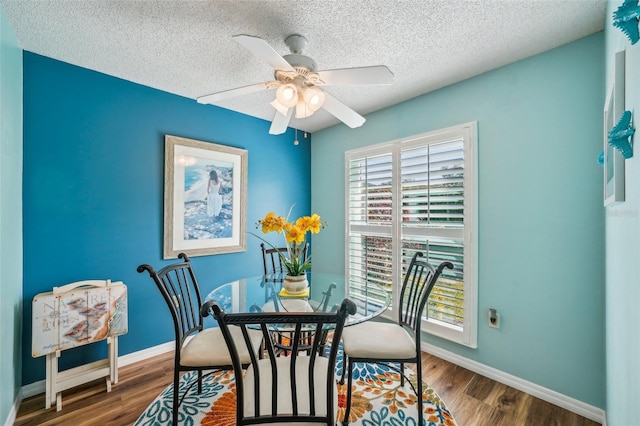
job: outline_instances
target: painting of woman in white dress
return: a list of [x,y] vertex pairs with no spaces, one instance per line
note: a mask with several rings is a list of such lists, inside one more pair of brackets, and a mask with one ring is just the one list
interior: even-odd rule
[[222,161],[215,161],[197,158],[194,164],[185,167],[184,210],[184,240],[191,240],[222,238],[230,238],[232,231],[233,190],[232,186],[233,178],[233,164]]
[[221,211],[222,207],[222,197],[221,195],[222,183],[216,171],[214,169],[210,172],[207,190],[208,195],[207,202],[207,213],[209,217],[213,220],[217,218]]

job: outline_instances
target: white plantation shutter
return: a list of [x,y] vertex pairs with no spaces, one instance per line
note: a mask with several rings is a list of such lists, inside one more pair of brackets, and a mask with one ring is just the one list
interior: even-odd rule
[[376,224],[391,225],[392,219],[392,207],[391,203],[392,189],[392,157],[390,153],[357,158],[349,162],[349,184],[349,220],[354,223],[372,225]]
[[401,164],[400,168],[402,197],[402,216],[403,226],[442,226],[446,228],[464,227],[464,148],[462,139],[411,147],[401,150]]
[[[351,288],[363,288],[367,282],[374,282],[391,290],[393,281],[392,262],[392,169],[392,156],[390,152],[383,153],[353,158],[348,164],[348,221],[352,230],[347,241],[349,256],[347,265]],[[385,299],[384,295],[380,295],[381,302]]]
[[432,293],[425,314],[424,329],[432,333],[471,346],[475,346],[477,301],[476,276],[476,244],[471,237],[476,225],[475,212],[476,187],[474,149],[476,137],[475,123],[346,153],[347,185],[347,272],[350,286],[355,289],[364,288],[369,283],[377,283],[392,291],[393,296],[397,297],[405,271],[415,251],[423,251],[434,266],[445,260],[453,263],[454,271],[446,269]]

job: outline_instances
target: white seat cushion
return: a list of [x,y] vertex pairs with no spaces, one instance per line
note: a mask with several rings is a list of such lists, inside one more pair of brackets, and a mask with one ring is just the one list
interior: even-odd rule
[[402,327],[395,323],[386,323],[380,322],[368,321],[363,323],[344,328],[342,336],[343,346],[343,350],[349,357],[360,358],[371,358],[391,360],[398,359],[408,359],[416,356],[416,351],[415,342],[411,335]]
[[[290,356],[276,357],[276,364],[278,379],[277,409],[279,414],[291,414],[293,410],[291,395]],[[310,357],[305,355],[296,357],[296,390],[299,413],[310,414],[310,399],[308,373]],[[314,379],[315,405],[316,415],[326,415],[326,389],[328,369],[328,359],[324,357],[316,357],[314,368]],[[260,377],[260,415],[271,415],[272,387],[272,371],[269,358],[257,361]],[[254,404],[254,365],[250,365],[244,376],[244,414],[248,417],[255,417]],[[337,387],[334,380],[331,380],[334,387],[333,395],[334,403],[333,408],[337,411]],[[286,425],[302,425],[307,423],[289,423]],[[329,372],[333,376],[334,372]]]
[[[220,328],[207,328],[197,334],[184,345],[181,351],[181,364],[185,366],[197,367],[204,366],[230,366],[232,363],[226,342]],[[239,357],[242,364],[247,364],[252,362],[240,328],[236,326],[230,326],[229,328],[239,353]],[[249,334],[254,350],[257,355],[262,339],[262,333],[257,330],[249,330]]]

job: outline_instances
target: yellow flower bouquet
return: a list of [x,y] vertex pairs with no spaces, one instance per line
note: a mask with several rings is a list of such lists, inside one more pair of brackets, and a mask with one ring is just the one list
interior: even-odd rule
[[[264,218],[258,221],[257,227],[261,226],[263,233],[276,232],[284,235],[287,250],[287,254],[279,253],[280,257],[290,276],[301,276],[311,267],[310,258],[312,256],[305,257],[306,246],[305,241],[308,232],[316,234],[327,225],[321,221],[319,215],[315,214],[311,216],[303,216],[289,223],[288,219],[281,216],[276,216],[274,212],[269,212]],[[259,237],[273,248],[276,248],[263,238]]]

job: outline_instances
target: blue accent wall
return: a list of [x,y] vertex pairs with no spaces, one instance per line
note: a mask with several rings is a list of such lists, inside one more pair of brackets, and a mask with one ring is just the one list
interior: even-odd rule
[[[89,279],[122,280],[128,286],[129,332],[119,339],[119,353],[123,355],[172,341],[173,328],[167,307],[148,274],[137,274],[136,268],[141,262],[160,267],[171,262],[162,259],[163,224],[164,136],[168,134],[240,148],[248,150],[247,231],[255,231],[256,221],[270,211],[286,214],[293,203],[296,217],[310,212],[310,136],[295,147],[293,129],[280,136],[268,135],[270,122],[209,105],[200,105],[195,101],[30,53],[24,52],[24,331],[22,337],[23,385],[45,378],[44,357],[31,358],[31,300],[37,294],[70,282]],[[262,263],[258,239],[248,235],[246,252],[191,258],[204,292],[243,276],[262,273]],[[105,357],[107,344],[102,342],[63,352],[60,362],[62,369]]]
[[22,167],[23,150],[22,145],[23,135],[22,131],[23,119],[22,103],[23,99],[23,78],[22,51],[15,36],[2,6],[0,6],[0,349],[0,424],[4,424],[12,410],[21,385],[22,371],[21,345],[22,319],[22,264],[23,260],[22,245]]
[[[478,347],[473,349],[425,335],[424,341],[464,357],[600,408],[605,407],[604,292],[604,218],[602,204],[602,169],[595,161],[602,148],[602,111],[604,100],[604,36],[599,33],[575,42],[371,114],[362,128],[354,129],[338,126],[314,133],[312,149],[312,209],[328,220],[332,226],[314,238],[314,268],[337,272],[344,271],[344,224],[345,182],[343,165],[345,151],[473,121],[478,122],[479,226],[477,234],[479,249]],[[498,330],[489,328],[486,320],[489,307],[500,311],[502,327]]]

